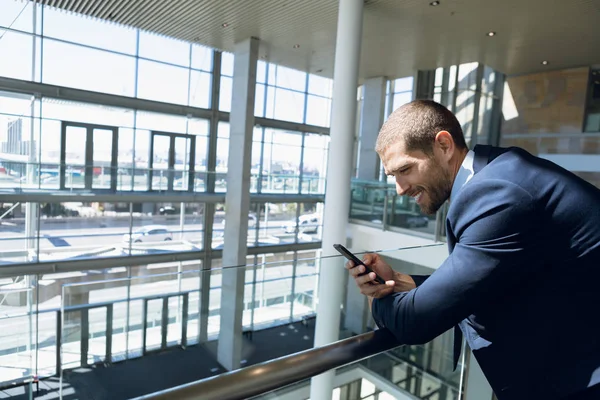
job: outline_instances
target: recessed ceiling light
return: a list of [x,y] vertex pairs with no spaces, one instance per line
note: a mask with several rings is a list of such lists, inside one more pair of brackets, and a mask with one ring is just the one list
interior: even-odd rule
[[436,0],[431,2],[428,4],[431,6],[438,6],[440,3],[440,1]]
[[222,24],[222,27],[226,28],[227,26],[228,28],[229,24],[225,22],[225,23]]
[[295,49],[296,49],[300,48],[300,45],[298,44],[296,44],[292,47]]
[[496,32],[492,31],[491,31],[487,33],[487,36],[492,37],[496,35]]
[[543,65],[547,65],[550,63],[546,60],[544,60],[540,63]]

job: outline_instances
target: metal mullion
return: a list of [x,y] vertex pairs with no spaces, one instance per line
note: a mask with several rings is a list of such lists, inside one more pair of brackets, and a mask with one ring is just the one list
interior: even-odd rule
[[195,164],[196,142],[196,137],[192,135],[189,135],[190,145],[189,153],[189,157],[188,186],[188,192],[195,192]]
[[251,304],[251,327],[251,331],[254,331],[254,318],[255,312],[256,292],[256,288],[257,268],[258,256],[254,254],[253,271],[252,291]]
[[112,130],[112,135],[113,141],[111,151],[111,157],[110,186],[110,190],[115,191],[117,190],[118,170],[117,172],[118,164],[118,154],[119,132],[119,128],[115,127]]
[[187,293],[183,293],[182,305],[181,334],[181,346],[186,348],[187,344],[187,326],[188,322],[189,304],[189,293],[185,292]]
[[56,315],[56,360],[55,358],[56,363],[56,367],[55,371],[57,376],[61,376],[62,364],[62,354],[61,350],[62,346],[62,312],[59,310],[57,310]]
[[66,138],[67,122],[61,122],[60,156],[59,163],[60,161],[59,170],[59,189],[64,191],[66,184]]
[[149,299],[143,299],[142,304],[142,356],[145,356],[147,353],[146,348],[147,338],[148,320],[147,322],[148,303]]
[[292,278],[291,276],[292,282],[291,288],[290,303],[290,322],[294,321],[293,320],[294,314],[295,292],[296,280],[297,264],[297,260],[298,256],[297,251],[294,251],[293,261],[292,274]]
[[167,191],[172,192],[174,187],[175,171],[175,162],[176,164],[175,156],[176,136],[172,134],[169,134],[170,140],[170,145],[168,159],[167,185]]
[[211,92],[210,103],[211,111],[207,152],[207,167],[206,186],[205,190],[209,193],[215,193],[216,170],[218,134],[219,114],[221,70],[222,53],[218,51],[213,51],[213,66],[211,86]]
[[113,325],[113,304],[109,304],[106,308],[106,334],[105,361],[107,363],[112,363],[112,347]]
[[161,333],[161,349],[166,349],[167,347],[168,323],[169,314],[168,309],[168,303],[169,297],[164,297],[162,298]]
[[80,313],[81,323],[80,354],[80,363],[82,367],[87,366],[87,360],[89,348],[89,308],[83,308],[79,311]]
[[[299,168],[298,185],[298,194],[302,194],[303,175],[304,165],[305,142],[306,133],[307,132],[301,132],[302,137],[301,142],[301,146],[300,163]],[[310,182],[309,184],[309,189],[310,187]],[[310,189],[309,192],[310,194]]]
[[150,134],[150,142],[148,160],[148,191],[153,191],[154,189],[153,185],[154,165],[153,157],[154,151],[154,146],[156,133],[153,130]]
[[85,164],[84,169],[85,173],[84,182],[84,186],[86,190],[91,190],[93,185],[93,171],[94,167],[93,156],[93,146],[94,128],[90,126],[86,126],[86,135],[85,158]]

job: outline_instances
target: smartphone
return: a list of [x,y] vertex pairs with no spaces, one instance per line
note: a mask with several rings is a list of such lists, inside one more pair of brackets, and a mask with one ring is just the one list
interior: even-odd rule
[[[363,265],[366,271],[361,276],[369,273],[374,272],[372,269],[367,266],[359,259],[352,253],[340,244],[335,244],[332,246],[346,258],[351,261],[357,266],[359,265]],[[375,281],[381,284],[385,284],[385,280],[383,280],[380,276],[376,274]]]

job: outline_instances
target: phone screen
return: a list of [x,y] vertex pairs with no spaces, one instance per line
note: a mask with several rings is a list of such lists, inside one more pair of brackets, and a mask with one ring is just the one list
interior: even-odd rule
[[[366,272],[360,275],[368,274],[374,271],[367,266],[359,259],[342,245],[340,244],[334,244],[334,248],[343,255],[349,260],[353,262],[355,265],[364,265]],[[380,276],[376,274],[375,282],[376,281],[381,284],[385,284],[385,282]]]

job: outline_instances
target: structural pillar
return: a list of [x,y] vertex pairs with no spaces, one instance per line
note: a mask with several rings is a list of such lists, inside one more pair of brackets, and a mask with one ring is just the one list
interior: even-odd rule
[[217,356],[219,363],[229,370],[240,368],[242,349],[242,326],[245,273],[245,267],[230,268],[236,266],[245,266],[247,252],[248,218],[250,199],[250,177],[256,77],[259,42],[257,38],[250,38],[235,44],[234,55],[234,72],[232,90],[232,104],[230,116],[229,156],[228,163],[225,224],[222,264],[225,267],[222,272],[220,323]]
[[380,165],[379,158],[375,150],[375,146],[378,134],[384,121],[387,79],[383,77],[377,77],[366,80],[363,85],[363,99],[360,125],[357,178],[363,180],[379,180],[380,170]]
[[[335,243],[346,244],[346,231],[349,215],[353,149],[356,119],[356,97],[363,19],[363,0],[340,0],[339,5],[336,44],[329,152],[323,221],[323,257],[339,254],[332,248]],[[315,335],[315,346],[322,346],[339,340],[340,316],[347,271],[343,268],[344,262],[340,257],[323,259],[320,268],[318,302]],[[311,378],[311,400],[331,400],[335,370]]]

